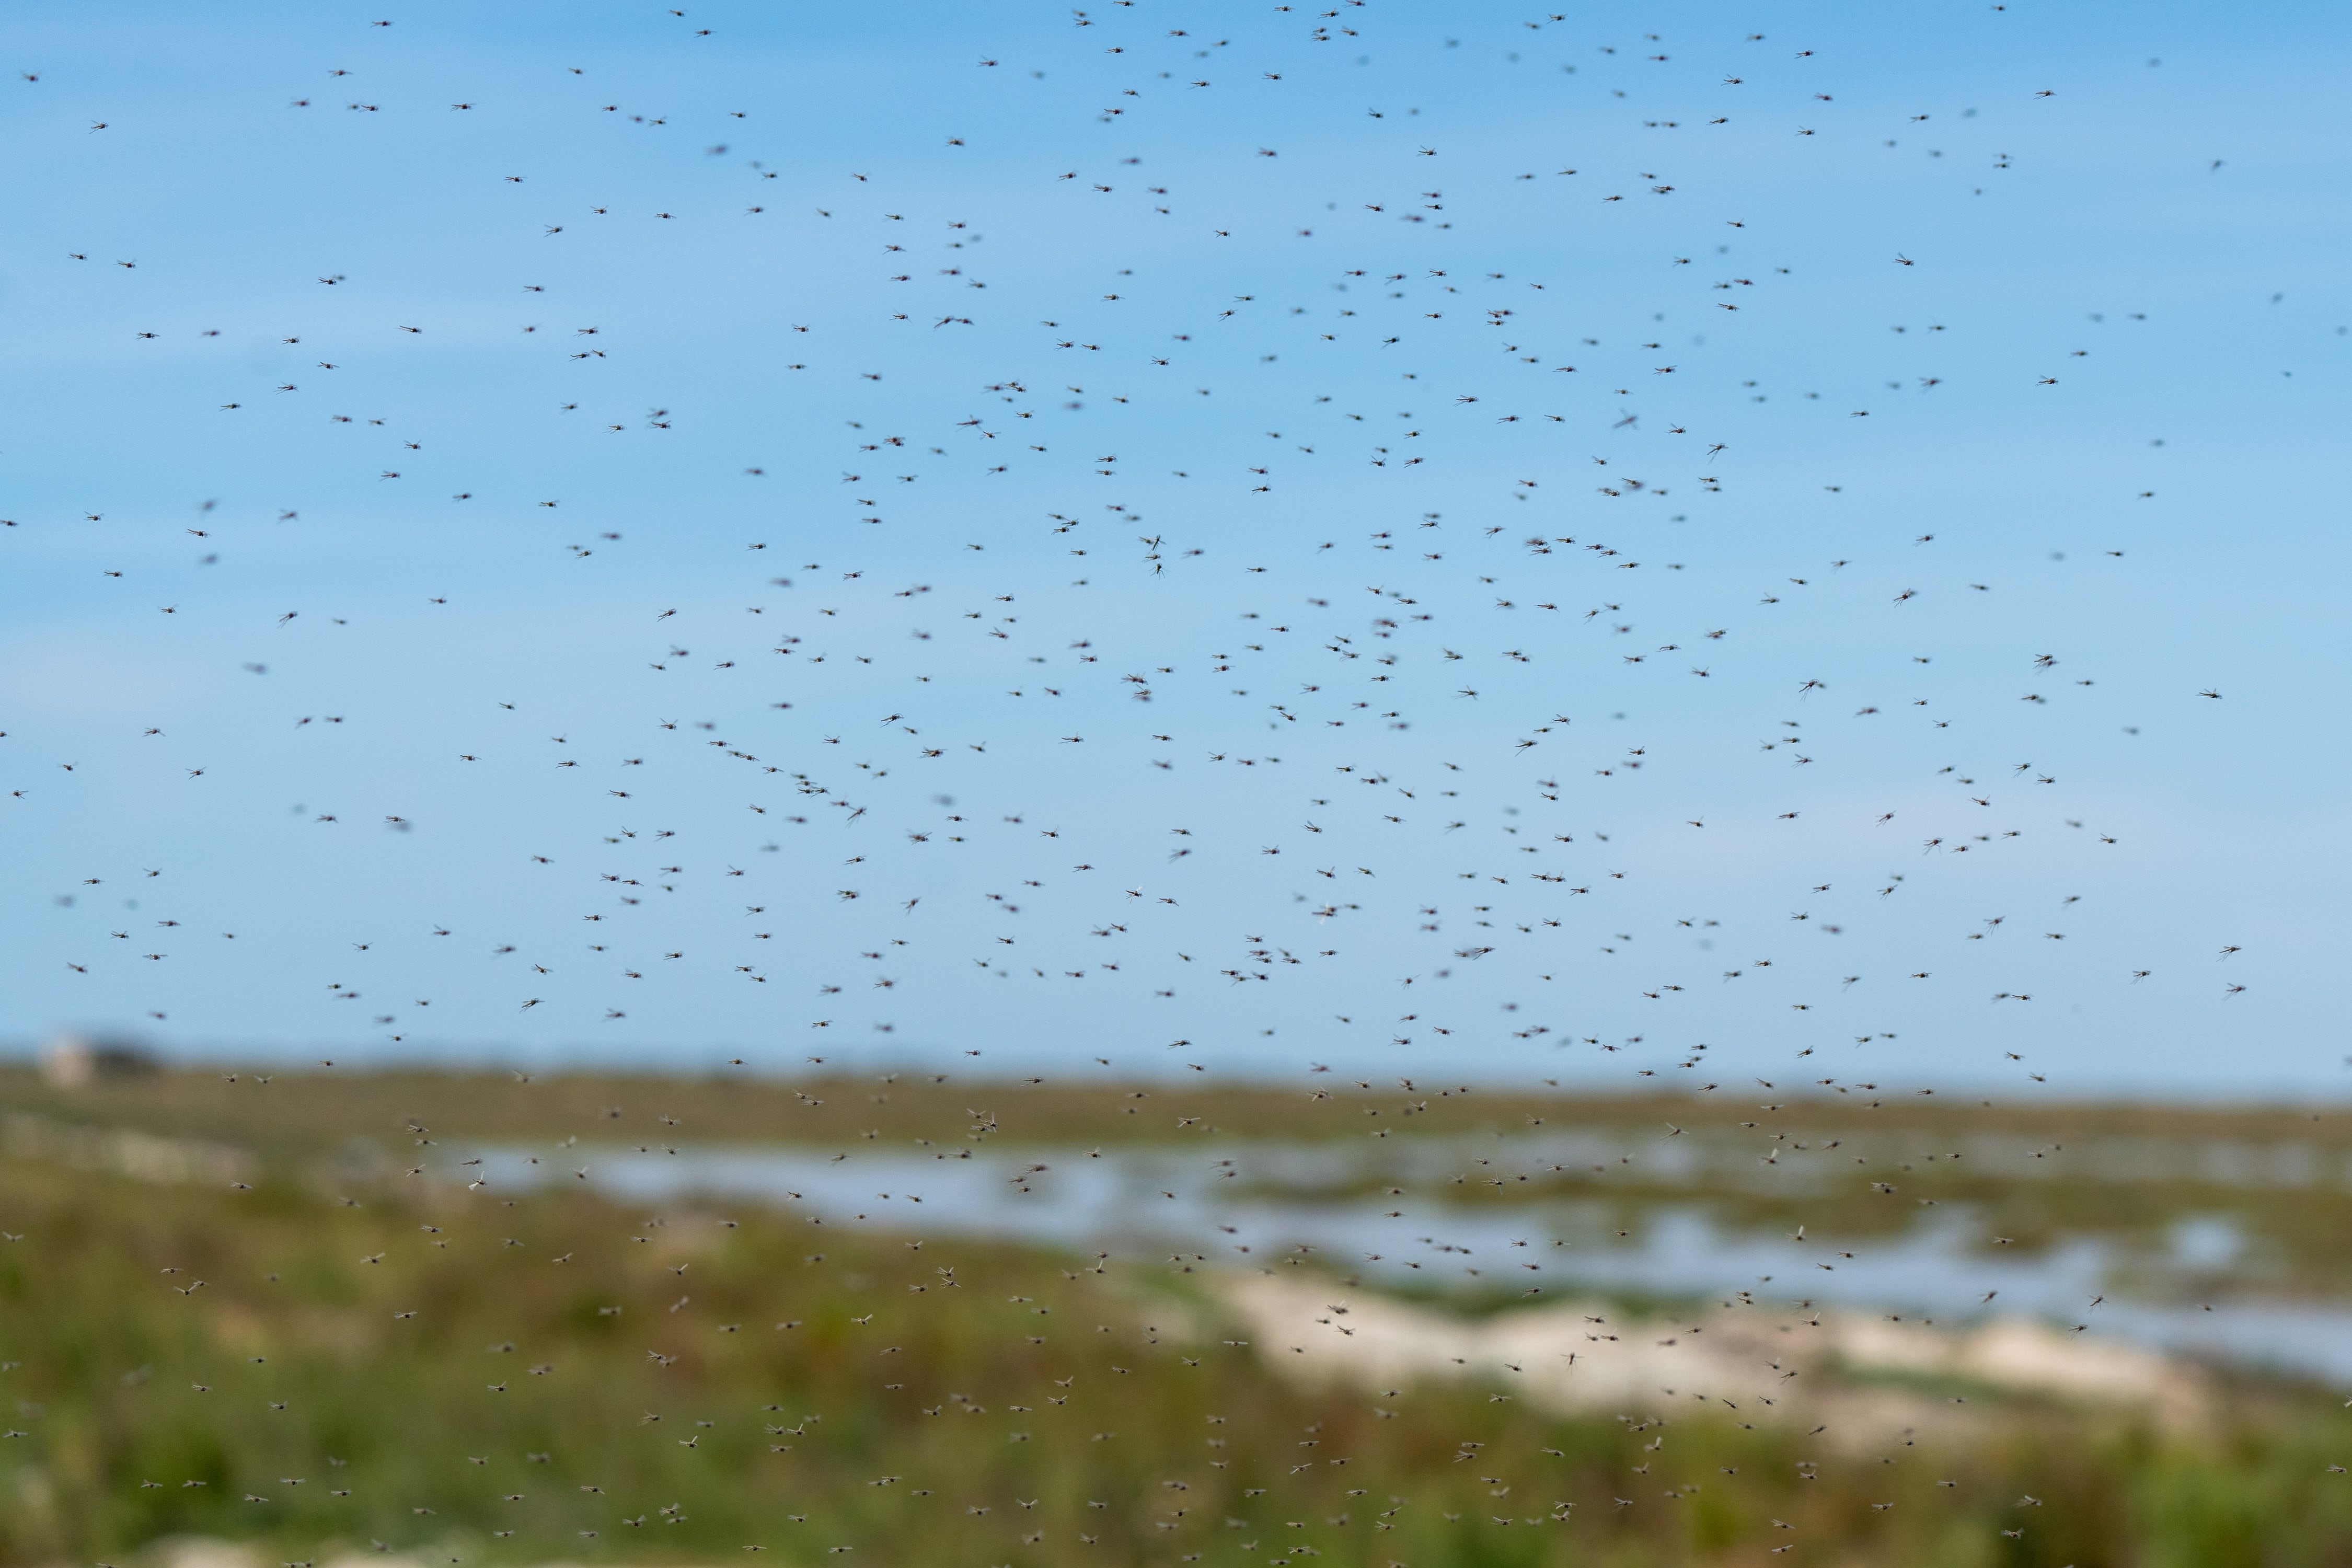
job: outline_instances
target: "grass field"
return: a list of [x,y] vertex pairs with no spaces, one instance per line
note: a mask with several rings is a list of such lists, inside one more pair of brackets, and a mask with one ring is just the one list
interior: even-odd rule
[[[1672,1564],[1797,1560],[1846,1563],[2315,1564],[2352,1562],[2351,1449],[2335,1398],[2282,1384],[2230,1380],[2217,1412],[2193,1431],[1965,1386],[1913,1391],[1969,1403],[1967,1423],[1927,1424],[1864,1451],[1674,1404],[1562,1417],[1476,1384],[1403,1387],[1392,1397],[1297,1386],[1220,1318],[1202,1277],[1165,1256],[1066,1256],[692,1204],[655,1215],[562,1190],[513,1197],[391,1176],[340,1181],[317,1158],[356,1137],[413,1149],[418,1140],[640,1135],[663,1114],[701,1137],[1021,1136],[1072,1140],[1171,1136],[1177,1116],[1213,1117],[1226,1130],[1359,1135],[1368,1102],[1155,1086],[1062,1094],[933,1085],[714,1086],[650,1082],[204,1078],[185,1075],[58,1092],[12,1079],[0,1109],[229,1143],[259,1152],[252,1182],[143,1182],[44,1159],[0,1161],[1,1562],[116,1563],[171,1535],[222,1536],[297,1564],[382,1547],[431,1563],[713,1562],[754,1549],[778,1561],[1047,1566],[1141,1563]],[[1430,1126],[1520,1125],[1559,1105],[1431,1094]],[[1663,1107],[1616,1104],[1597,1114],[1646,1121]],[[1968,1111],[1885,1106],[1912,1120]]]
[[1737,1084],[1706,1094],[1608,1095],[1513,1092],[1432,1079],[1376,1083],[1314,1075],[1292,1088],[1178,1077],[1135,1078],[1096,1068],[1091,1078],[1009,1080],[909,1072],[856,1078],[814,1075],[802,1080],[572,1074],[180,1070],[56,1089],[29,1067],[0,1067],[0,1108],[80,1118],[181,1136],[218,1138],[262,1148],[320,1148],[345,1139],[394,1137],[415,1121],[449,1138],[638,1137],[656,1132],[706,1142],[964,1136],[977,1119],[992,1122],[1003,1136],[1040,1142],[1171,1141],[1190,1137],[1360,1138],[1379,1113],[1402,1132],[1507,1132],[1564,1121],[1652,1132],[1668,1123],[1735,1125],[1764,1111],[1778,1126],[1807,1131],[1865,1125],[1947,1136],[1981,1128],[2046,1141],[2106,1136],[2305,1141],[2352,1152],[2352,1110],[2001,1100],[1846,1086]]

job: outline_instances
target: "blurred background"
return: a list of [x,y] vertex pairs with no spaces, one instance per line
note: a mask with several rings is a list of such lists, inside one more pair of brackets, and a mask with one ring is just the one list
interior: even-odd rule
[[2342,1550],[2347,1135],[2340,1118],[2299,1112],[2074,1106],[2033,1112],[1916,1094],[1708,1102],[1322,1079],[1304,1091],[1136,1079],[1081,1089],[900,1074],[781,1082],[646,1077],[194,1072],[68,1054],[4,1080],[12,1506],[0,1534],[11,1560],[532,1562],[695,1562],[761,1550],[812,1563],[845,1551],[962,1561],[1496,1563],[1745,1561],[1796,1542],[1842,1561],[2333,1563]]

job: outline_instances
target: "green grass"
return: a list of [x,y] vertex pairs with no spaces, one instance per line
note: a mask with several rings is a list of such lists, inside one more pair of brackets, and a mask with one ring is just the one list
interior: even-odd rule
[[2247,1386],[2208,1432],[2168,1435],[2092,1414],[2020,1406],[1860,1454],[1669,1406],[1565,1420],[1480,1388],[1408,1388],[1396,1399],[1301,1390],[1270,1374],[1163,1257],[1072,1258],[697,1207],[655,1216],[566,1192],[513,1200],[399,1184],[338,1196],[269,1179],[249,1191],[160,1186],[11,1161],[1,1170],[0,1281],[0,1563],[110,1563],[163,1536],[188,1533],[254,1542],[271,1562],[308,1562],[373,1544],[492,1563],[717,1561],[755,1545],[780,1563],[933,1563],[1044,1568],[1171,1563],[1362,1565],[1755,1563],[1793,1541],[1797,1561],[1910,1564],[2330,1564],[2352,1562],[2352,1477],[2327,1474],[2343,1419],[2330,1399]]
[[1099,1067],[1034,1082],[908,1073],[866,1079],[667,1078],[580,1074],[352,1072],[346,1068],[179,1070],[57,1089],[28,1068],[0,1066],[0,1108],[274,1150],[323,1150],[346,1140],[398,1138],[412,1121],[447,1138],[640,1137],[662,1131],[704,1142],[963,1137],[976,1121],[994,1124],[1004,1138],[1048,1142],[1182,1142],[1204,1138],[1357,1139],[1383,1127],[1396,1135],[1610,1129],[1638,1143],[1664,1135],[1668,1124],[1721,1131],[1757,1123],[1800,1137],[1898,1133],[1935,1142],[1973,1131],[1997,1131],[2047,1143],[2105,1137],[2231,1139],[2257,1146],[2305,1142],[2339,1160],[2352,1152],[2352,1113],[2280,1108],[2119,1105],[1895,1093],[1801,1093],[1791,1085],[1758,1098],[1754,1085],[1706,1094],[1612,1095],[1512,1092],[1417,1079],[1412,1091],[1386,1083],[1366,1089],[1333,1074],[1289,1087],[1240,1085],[1211,1078],[1139,1079]]

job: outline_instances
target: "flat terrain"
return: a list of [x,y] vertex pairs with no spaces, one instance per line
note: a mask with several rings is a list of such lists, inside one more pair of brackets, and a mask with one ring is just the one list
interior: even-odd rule
[[[1869,1328],[1866,1306],[1820,1330],[1827,1274],[1941,1237],[1966,1271],[2063,1258],[2095,1237],[2139,1302],[2352,1301],[2352,1120],[2291,1110],[2033,1107],[1766,1088],[1653,1099],[1505,1096],[1448,1083],[1374,1089],[1319,1076],[1293,1089],[1163,1080],[1094,1086],[873,1078],[772,1081],[311,1072],[166,1072],[58,1089],[27,1070],[0,1077],[0,1563],[121,1563],[172,1536],[222,1536],[296,1565],[386,1550],[427,1563],[702,1562],[756,1550],[781,1561],[1061,1565],[1323,1561],[1319,1565],[1755,1563],[1795,1539],[1816,1560],[1969,1564],[2338,1563],[2352,1532],[2339,1397],[2305,1383],[2165,1361],[2150,1379],[2194,1395],[2135,1403],[1972,1373],[1959,1352],[1907,1372],[1822,1349]],[[1809,1380],[1788,1409],[1664,1387],[1607,1409],[1544,1399],[1516,1350],[1510,1314],[1543,1290],[1553,1321],[1660,1339],[1717,1330],[1715,1366]],[[1592,1289],[1574,1270],[1700,1215],[1721,1247],[1800,1244],[1786,1280],[1710,1290]],[[1236,1207],[1201,1211],[1198,1251],[1146,1230],[1036,1240],[1056,1180],[1160,1181]],[[621,1197],[572,1174],[671,1153],[775,1160],[814,1184],[764,1201]],[[1379,1216],[1392,1205],[1431,1266],[1390,1280],[1345,1247],[1244,1247],[1219,1215]],[[1330,1380],[1292,1359],[1254,1288],[1290,1283],[1301,1333],[1348,1335],[1347,1300],[1413,1354]],[[1559,1234],[1563,1251],[1472,1255],[1459,1241],[1501,1217],[1505,1237]],[[547,1161],[537,1182],[488,1181],[475,1151]],[[1822,1331],[1784,1367],[1769,1336]],[[2183,1225],[2237,1249],[2188,1258]],[[2090,1344],[2045,1319],[2041,1343]],[[1430,1347],[1486,1345],[1475,1366]]]
[[1773,1130],[1822,1134],[1846,1128],[1902,1129],[1938,1137],[1987,1129],[2052,1142],[2095,1136],[2307,1142],[2352,1152],[2352,1111],[2056,1102],[2034,1105],[1784,1082],[1728,1084],[1710,1093],[1645,1096],[1507,1093],[1432,1079],[1370,1085],[1337,1075],[1312,1077],[1295,1089],[1165,1079],[1079,1083],[907,1074],[781,1081],[760,1077],[689,1079],[570,1074],[176,1070],[57,1089],[30,1068],[0,1068],[0,1112],[17,1110],[271,1149],[319,1148],[352,1138],[398,1138],[415,1125],[454,1139],[669,1136],[702,1142],[841,1142],[867,1136],[961,1138],[982,1125],[1009,1139],[1057,1142],[1174,1141],[1208,1135],[1288,1140],[1362,1137],[1377,1124],[1416,1133],[1514,1132],[1562,1123],[1646,1133],[1769,1122]]

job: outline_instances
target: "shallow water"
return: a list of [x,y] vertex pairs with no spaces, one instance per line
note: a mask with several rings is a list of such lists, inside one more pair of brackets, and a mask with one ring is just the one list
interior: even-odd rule
[[[1698,1139],[1665,1146],[1646,1177],[1688,1185],[1691,1194],[1634,1199],[1591,1194],[1452,1205],[1414,1188],[1465,1164],[1461,1141],[1395,1139],[1370,1152],[1327,1144],[1229,1144],[1086,1150],[998,1145],[924,1154],[869,1148],[838,1153],[793,1147],[479,1149],[441,1173],[508,1190],[580,1179],[606,1195],[642,1203],[730,1200],[768,1204],[835,1226],[982,1237],[1132,1257],[1139,1247],[1181,1261],[1245,1263],[1307,1249],[1324,1262],[1392,1287],[1476,1290],[1488,1300],[1593,1292],[1692,1299],[1747,1291],[1759,1299],[1868,1309],[1954,1323],[1995,1311],[2022,1312],[2186,1355],[2352,1386],[2352,1301],[2236,1294],[2205,1306],[2180,1294],[2240,1262],[2247,1239],[2227,1215],[2175,1215],[2158,1249],[2118,1234],[2080,1234],[2032,1252],[1990,1246],[1969,1205],[1948,1202],[1894,1235],[1848,1240],[1725,1221],[1706,1194],[1740,1186],[1748,1173]],[[2342,1181],[2302,1151],[2177,1151],[2135,1147],[2095,1153],[2107,1180],[2177,1181],[2185,1165],[2223,1182],[2276,1187]],[[1585,1166],[1621,1158],[1622,1139],[1570,1131],[1538,1139],[1480,1140],[1475,1155],[1501,1167]],[[1405,1196],[1360,1195],[1346,1190],[1377,1177],[1407,1188]],[[1774,1173],[1779,1192],[1811,1185],[1803,1172]]]

